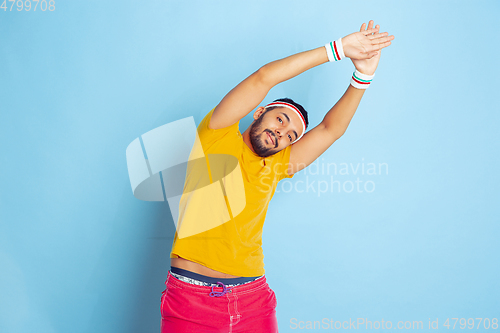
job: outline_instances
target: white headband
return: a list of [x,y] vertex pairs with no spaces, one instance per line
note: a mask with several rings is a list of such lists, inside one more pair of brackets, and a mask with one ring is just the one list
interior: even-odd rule
[[289,109],[293,111],[298,115],[301,120],[302,125],[303,129],[302,134],[292,143],[294,143],[300,139],[304,134],[306,130],[306,123],[304,117],[297,107],[289,103],[280,101],[278,102],[274,102],[269,104],[265,106],[265,109],[272,107],[284,107]]

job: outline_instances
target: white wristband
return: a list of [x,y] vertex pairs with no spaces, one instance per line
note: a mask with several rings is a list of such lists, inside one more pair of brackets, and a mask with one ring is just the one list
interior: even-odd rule
[[371,83],[372,80],[375,74],[371,75],[367,75],[360,72],[356,69],[351,78],[351,82],[350,82],[352,86],[358,89],[367,89]]
[[327,52],[328,58],[330,62],[339,61],[346,57],[345,56],[343,49],[342,42],[342,38],[340,38],[336,41],[334,41],[327,44],[325,46]]

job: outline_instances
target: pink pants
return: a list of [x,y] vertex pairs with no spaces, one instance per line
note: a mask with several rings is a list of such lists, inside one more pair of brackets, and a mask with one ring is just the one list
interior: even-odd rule
[[[217,333],[278,333],[278,328],[276,314],[277,301],[274,293],[267,284],[265,276],[250,283],[233,287],[225,295],[218,297],[209,297],[213,287],[193,285],[179,280],[169,273],[166,282],[166,289],[162,292],[161,303],[161,333]],[[214,287],[213,291],[222,293],[223,287]]]

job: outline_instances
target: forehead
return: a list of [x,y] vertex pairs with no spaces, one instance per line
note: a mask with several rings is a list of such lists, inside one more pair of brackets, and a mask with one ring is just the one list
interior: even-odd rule
[[302,121],[299,115],[294,111],[288,108],[284,107],[278,107],[270,111],[277,115],[278,114],[282,114],[289,123],[289,125],[295,129],[300,136],[301,131],[302,132],[303,128]]

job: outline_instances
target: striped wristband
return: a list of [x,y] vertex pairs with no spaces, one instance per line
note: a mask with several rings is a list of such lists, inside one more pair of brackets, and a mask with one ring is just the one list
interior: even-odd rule
[[345,56],[343,49],[342,42],[342,38],[340,38],[336,41],[334,41],[327,44],[325,46],[327,52],[328,58],[330,62],[339,61],[346,57]]
[[356,69],[352,76],[351,81],[352,82],[350,82],[352,86],[358,89],[367,89],[371,83],[372,80],[375,74],[371,75],[367,75],[360,72]]

